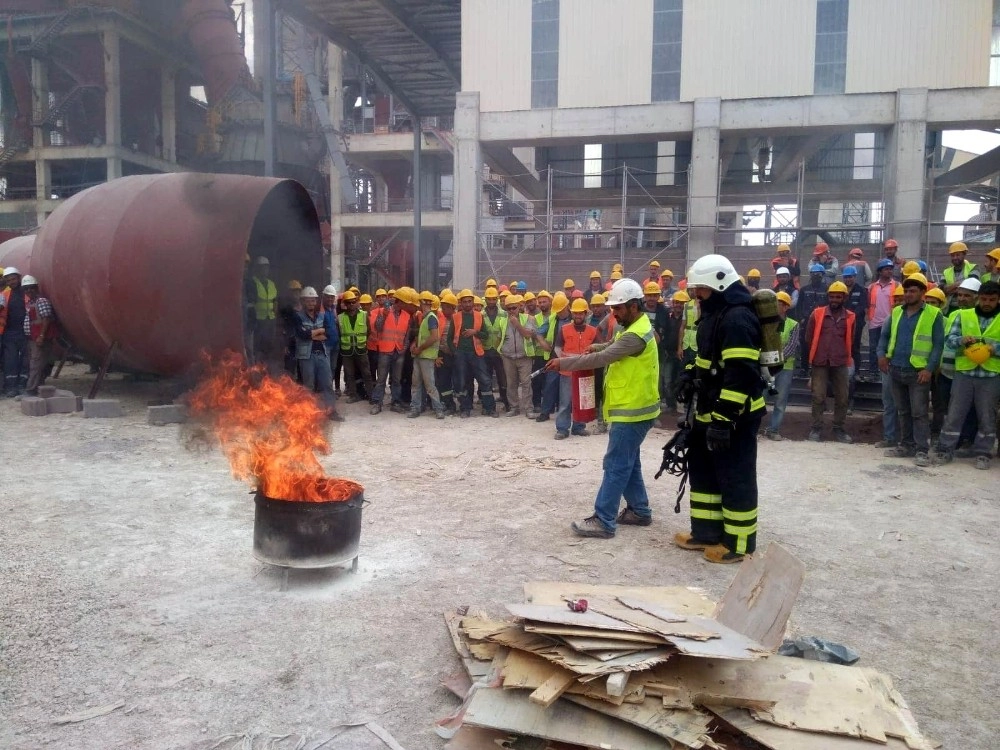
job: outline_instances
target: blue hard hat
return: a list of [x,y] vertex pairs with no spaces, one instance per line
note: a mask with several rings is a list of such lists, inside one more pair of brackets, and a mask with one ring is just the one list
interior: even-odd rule
[[858,272],[856,266],[845,266],[842,271],[842,275],[845,277],[852,277],[857,276]]
[[827,270],[824,265],[820,263],[814,263],[810,265],[809,270],[810,273],[823,273]]
[[884,268],[891,268],[894,266],[894,262],[888,258],[884,258],[879,260],[876,266],[876,270],[880,270]]
[[928,266],[926,262],[922,260],[917,260],[918,265],[920,269],[920,272],[926,274],[928,270]]
[[520,293],[521,292],[527,291],[527,285],[525,281],[519,281],[517,284],[517,289]]

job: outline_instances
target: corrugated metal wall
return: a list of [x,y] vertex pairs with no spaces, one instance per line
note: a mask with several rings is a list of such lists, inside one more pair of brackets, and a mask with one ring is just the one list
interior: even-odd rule
[[531,109],[531,29],[532,7],[531,0],[462,0],[462,89],[466,91],[480,91],[480,111],[506,111]]
[[988,85],[989,56],[992,19],[992,0],[850,0],[848,27],[848,45],[846,93],[889,91],[910,87],[946,88]]
[[563,0],[560,4],[559,107],[575,107],[608,106],[649,103],[651,85],[653,0]]
[[808,95],[813,93],[813,66],[815,42],[816,3],[806,0],[690,0],[684,3],[683,18],[681,99],[687,101],[702,97],[743,98]]

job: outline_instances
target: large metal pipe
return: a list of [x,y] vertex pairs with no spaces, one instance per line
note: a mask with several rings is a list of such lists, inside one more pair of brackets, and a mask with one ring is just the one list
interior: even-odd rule
[[281,292],[292,278],[316,285],[323,277],[320,227],[313,203],[305,189],[294,181],[234,175],[178,173],[121,178],[89,189],[70,198],[48,217],[36,238],[31,268],[58,312],[61,325],[78,348],[100,360],[116,341],[115,360],[121,367],[166,375],[179,374],[198,361],[201,351],[243,350],[243,282],[246,256],[266,255],[271,261],[271,275]]
[[192,47],[199,60],[205,83],[206,97],[212,106],[223,100],[236,85],[241,83],[248,85],[252,80],[239,36],[232,10],[224,0],[186,0],[181,11],[181,17]]
[[23,274],[31,273],[31,259],[36,235],[27,235],[13,238],[0,244],[0,268],[15,267]]

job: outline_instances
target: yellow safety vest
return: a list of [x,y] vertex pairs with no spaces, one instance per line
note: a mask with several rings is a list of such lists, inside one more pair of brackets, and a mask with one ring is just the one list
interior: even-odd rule
[[636,422],[654,419],[660,415],[659,376],[659,361],[658,350],[652,326],[647,316],[641,315],[625,330],[617,330],[615,340],[627,332],[637,335],[645,341],[645,349],[637,356],[630,356],[608,365],[605,375],[603,409],[605,422]]
[[[953,266],[949,265],[943,272],[943,276],[947,285],[955,283],[955,270]],[[963,279],[967,279],[972,272],[976,269],[976,264],[966,260],[963,267]]]
[[[793,335],[797,335],[797,322],[790,318],[786,317],[783,323],[783,329],[780,335],[780,339],[782,347],[782,352],[786,348]],[[790,357],[784,361],[783,369],[788,370],[794,369],[796,360],[795,357]]]
[[[499,336],[496,349],[500,353],[506,337],[509,320],[509,314],[498,320],[499,324]],[[534,357],[536,352],[535,345],[532,340],[525,338],[524,343],[525,353],[527,357]],[[519,320],[522,326],[525,326],[529,315],[525,313],[519,313]]]
[[[558,325],[559,324],[556,313],[550,313],[548,317],[548,329],[545,338],[550,346],[554,346],[555,336]],[[554,353],[551,351],[545,351],[541,351],[541,356],[544,361],[548,361]]]
[[368,329],[367,312],[359,311],[356,316],[354,326],[352,327],[347,313],[341,313],[338,318],[340,333],[340,349],[344,352],[354,352],[362,353],[367,349]]
[[[983,338],[1000,339],[1000,314],[995,315],[985,331],[981,331],[978,316],[974,308],[957,311],[962,327],[962,335]],[[973,370],[978,366],[989,372],[1000,373],[1000,358],[995,354],[980,366],[964,355],[964,347],[956,353],[955,366],[958,372],[967,372]]]
[[[928,361],[933,345],[932,341],[933,327],[936,317],[941,314],[939,310],[930,305],[925,304],[916,325],[909,362],[916,369],[927,369]],[[894,352],[899,321],[903,313],[903,305],[898,305],[892,312],[891,319],[890,338],[887,351],[887,357],[891,359]]]
[[685,318],[683,340],[683,349],[697,351],[697,329],[698,311],[697,302],[694,298],[685,303]]
[[[416,357],[426,359],[437,359],[439,354],[441,337],[442,333],[439,324],[438,333],[438,339],[436,343],[422,350]],[[428,322],[432,315],[428,314],[423,316],[419,327],[417,340],[418,346],[422,346],[430,337],[430,328]]]
[[267,279],[265,283],[255,277],[254,278],[256,289],[256,298],[254,304],[255,316],[258,321],[275,319],[276,315],[275,308],[275,303],[277,296],[277,289],[274,283],[271,279]]
[[500,340],[500,331],[502,323],[506,321],[506,311],[499,310],[496,319],[491,322],[489,317],[484,310],[483,315],[483,326],[487,331],[489,335],[487,339],[483,343],[484,349],[497,351]]

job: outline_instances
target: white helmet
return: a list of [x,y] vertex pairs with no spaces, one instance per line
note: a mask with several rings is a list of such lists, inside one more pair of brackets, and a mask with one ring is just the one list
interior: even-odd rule
[[315,289],[311,286],[307,286],[301,291],[300,297],[304,299],[307,298],[318,299],[318,295]]
[[[978,293],[981,287],[981,280],[971,277],[962,281],[958,288],[970,291],[974,293]],[[25,284],[23,280],[21,284]]]
[[725,290],[734,283],[739,282],[739,275],[729,260],[722,255],[712,254],[702,257],[695,261],[687,273],[687,283],[689,288],[696,287],[703,287],[720,292]]
[[630,278],[617,280],[613,285],[606,300],[608,306],[620,305],[632,300],[643,300],[643,290],[637,282]]
[[4,271],[3,276],[13,275],[21,275],[20,271],[14,267],[7,267]]
[[22,287],[31,286],[38,286],[38,281],[34,276],[28,275],[22,276],[21,283]]
[[322,294],[325,296],[337,296],[337,291],[335,287],[331,284],[326,286],[323,290]]

